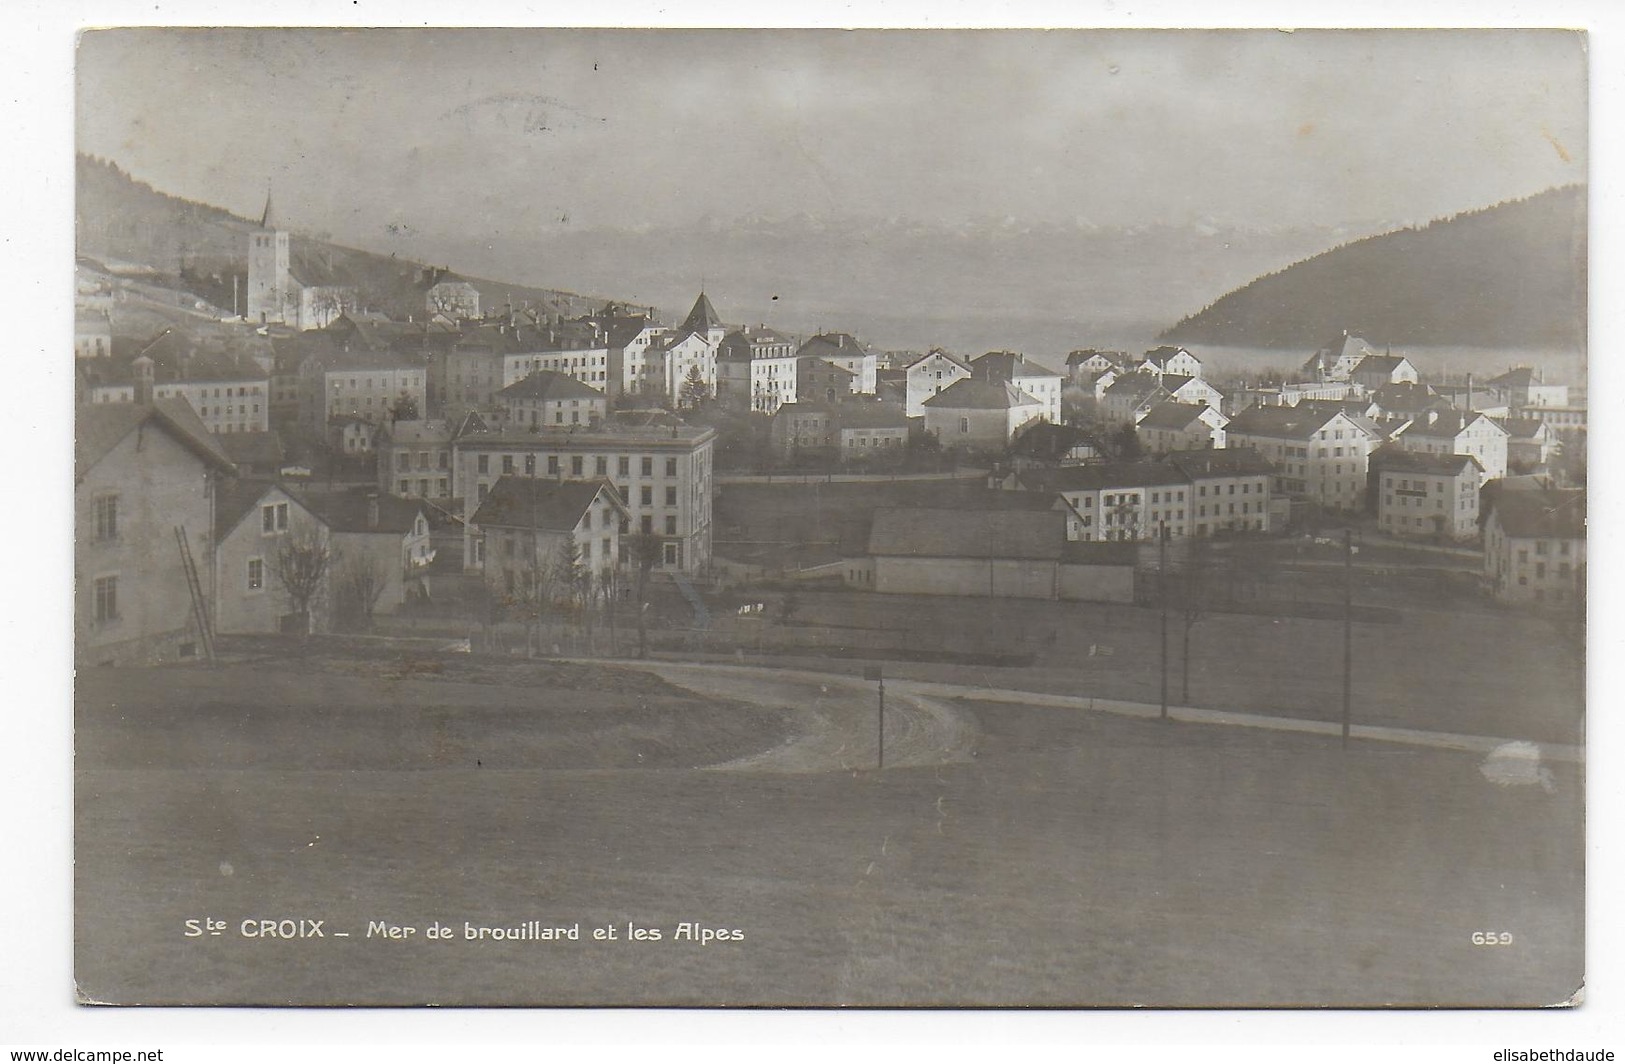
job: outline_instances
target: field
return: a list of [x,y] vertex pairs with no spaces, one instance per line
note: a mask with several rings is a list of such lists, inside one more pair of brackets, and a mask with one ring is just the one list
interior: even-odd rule
[[[88,999],[127,1002],[550,1004],[1543,1004],[1564,1000],[1582,984],[1582,766],[1554,761],[1527,778],[1496,777],[1482,757],[1433,749],[1336,741],[1250,729],[1161,723],[979,701],[888,700],[887,769],[875,772],[873,686],[841,677],[750,679],[730,668],[662,667],[667,679],[627,667],[504,662],[463,655],[319,657],[192,669],[82,672],[77,714],[77,980]],[[580,941],[468,941],[464,926],[516,927],[529,920],[581,928]],[[260,919],[325,920],[320,939],[244,938]],[[740,941],[677,940],[683,922],[742,932]],[[418,929],[408,938],[367,937],[370,921]],[[187,938],[185,920],[219,919],[223,933]],[[1473,945],[1483,931],[1510,933],[1509,945]],[[663,936],[628,942],[628,923]],[[592,929],[612,926],[617,940],[593,941]],[[453,937],[425,937],[437,920]]]

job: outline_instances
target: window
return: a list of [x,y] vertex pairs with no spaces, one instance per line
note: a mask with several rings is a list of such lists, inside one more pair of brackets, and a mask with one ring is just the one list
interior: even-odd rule
[[408,479],[400,479],[398,482],[398,494],[405,495],[410,494],[410,485]]
[[608,462],[607,457],[601,456],[596,456],[594,460],[595,466],[595,475],[599,477],[604,477],[608,475]]
[[619,456],[617,459],[617,472],[619,476],[624,477],[630,476],[630,456]]
[[677,518],[674,516],[667,516],[664,520],[664,529],[666,535],[673,535],[677,534]]
[[648,515],[642,515],[640,522],[640,530],[642,534],[647,535],[652,534],[653,530],[652,516]]
[[267,534],[277,532],[286,531],[288,526],[288,503],[283,503],[262,505],[262,532]]
[[676,506],[678,503],[677,490],[676,486],[668,486],[665,490],[665,506]]
[[512,474],[515,470],[514,456],[510,454],[502,455],[502,474]]
[[652,487],[645,485],[640,488],[639,500],[641,506],[652,506]]
[[418,452],[417,459],[418,464],[417,467],[420,470],[427,470],[429,467],[429,454],[426,452]]
[[94,503],[95,538],[100,541],[116,539],[118,535],[118,498],[115,494],[97,498]]
[[263,589],[264,583],[264,571],[263,560],[259,558],[249,558],[246,565],[246,585],[248,591],[258,591]]
[[969,430],[969,417],[962,417],[959,419],[960,423],[960,428],[959,430],[961,434],[968,434]]
[[640,463],[640,472],[642,476],[649,477],[653,475],[653,458],[650,456],[642,456]]
[[398,471],[406,471],[409,467],[409,454],[404,451],[396,452],[396,467]]
[[97,578],[94,582],[94,617],[99,624],[118,620],[117,596],[118,576],[113,576]]
[[676,477],[678,474],[678,460],[674,457],[666,459],[665,470],[666,477]]
[[680,564],[680,544],[668,542],[664,544],[663,554],[664,562],[667,566],[676,566]]
[[524,471],[527,476],[534,476],[536,471],[536,454],[526,454],[524,458]]
[[484,454],[480,454],[477,459],[477,469],[478,473],[484,474],[489,472],[489,455]]
[[571,475],[578,478],[584,474],[584,457],[579,455],[571,456]]
[[549,455],[547,461],[547,471],[549,476],[557,476],[560,472],[560,463],[559,456],[555,455]]

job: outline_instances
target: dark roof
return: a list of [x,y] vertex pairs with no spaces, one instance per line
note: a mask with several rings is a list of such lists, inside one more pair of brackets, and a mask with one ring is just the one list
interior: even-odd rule
[[1508,431],[1510,437],[1514,439],[1531,439],[1547,429],[1546,423],[1538,418],[1511,418],[1497,419],[1491,418]]
[[1182,452],[1168,455],[1166,461],[1192,481],[1214,477],[1268,475],[1274,473],[1274,465],[1253,448],[1243,447]]
[[216,493],[214,512],[216,543],[223,541],[272,489],[279,489],[291,499],[308,511],[302,500],[288,486],[270,477],[236,478],[222,481]]
[[76,411],[75,444],[75,480],[79,480],[123,439],[150,421],[157,424],[206,463],[227,474],[236,473],[234,464],[188,402],[182,399],[159,399],[150,404],[120,403],[83,404]]
[[970,368],[989,381],[1012,381],[1025,378],[1054,376],[1059,377],[1059,373],[1041,365],[1020,352],[996,351],[987,353],[971,361]]
[[[1318,411],[1310,408],[1275,406],[1253,406],[1235,415],[1227,427],[1229,435],[1250,435],[1307,440],[1334,418],[1339,412]],[[1380,437],[1383,433],[1366,419],[1350,416],[1351,420],[1369,425],[1376,436]]]
[[1017,474],[1018,483],[1030,490],[1049,493],[1152,486],[1187,482],[1187,476],[1176,467],[1165,461],[1099,463],[1077,466],[1025,471]]
[[1383,410],[1399,412],[1421,411],[1430,408],[1448,407],[1448,402],[1440,398],[1431,386],[1417,382],[1388,383],[1376,389],[1371,398]]
[[1040,405],[1038,401],[1016,386],[1006,382],[991,382],[974,378],[966,378],[958,381],[922,402],[923,406],[941,409],[1007,409],[1024,405]]
[[1560,489],[1503,485],[1495,482],[1485,492],[1486,521],[1493,512],[1507,536],[1515,538],[1549,538],[1582,539],[1586,536],[1586,493],[1584,489]]
[[1390,443],[1376,449],[1369,455],[1369,467],[1377,471],[1400,472],[1440,475],[1459,475],[1470,465],[1483,471],[1482,466],[1474,456],[1457,454],[1427,453],[1407,450],[1397,443]]
[[1065,540],[1065,515],[1057,510],[982,510],[903,508],[885,508],[876,510],[868,544],[870,555],[929,558],[991,558],[1037,560],[1059,560]]
[[798,355],[798,373],[813,373],[824,372],[833,374],[838,373],[848,378],[856,377],[857,373],[835,363],[824,357],[816,355],[807,355],[805,345]]
[[850,334],[842,333],[825,333],[813,336],[798,349],[797,356],[829,358],[834,357],[863,357],[873,353]]
[[1070,367],[1089,360],[1097,356],[1104,358],[1114,364],[1120,364],[1127,357],[1126,352],[1095,349],[1079,349],[1069,353],[1065,363]]
[[714,328],[723,328],[723,323],[703,290],[679,329],[679,333],[702,333]]
[[[1136,399],[1142,399],[1165,387],[1163,380],[1172,378],[1159,378],[1156,374],[1124,373],[1107,388],[1104,394],[1116,397],[1130,397]],[[1101,372],[1112,372],[1108,370]]]
[[275,223],[271,192],[268,187],[266,199],[259,224],[260,229],[275,229]]
[[605,316],[598,320],[605,326],[606,336],[606,346],[612,348],[623,348],[645,330],[657,326],[651,317],[641,316]]
[[1075,426],[1055,424],[1047,421],[1039,420],[1030,423],[1021,429],[1010,447],[1010,453],[1015,456],[1043,460],[1056,460],[1080,445],[1093,445],[1093,441],[1087,432]]
[[1390,374],[1403,363],[1409,361],[1403,356],[1369,354],[1363,357],[1355,367],[1354,373],[1361,374],[1376,372]]
[[1172,429],[1184,429],[1206,412],[1212,408],[1205,404],[1183,403],[1170,400],[1159,403],[1148,411],[1139,423],[1141,427]]
[[1502,426],[1480,412],[1442,410],[1430,411],[1410,422],[1404,431],[1405,435],[1432,438],[1453,439],[1469,426],[1482,418],[1498,428]]
[[496,398],[504,400],[530,400],[557,401],[571,399],[606,399],[605,394],[574,378],[554,371],[536,371],[519,381],[496,392]]
[[584,514],[602,491],[614,500],[618,507],[625,509],[613,485],[608,480],[555,480],[506,474],[498,479],[469,522],[474,525],[518,528],[543,531],[566,532],[575,530]]
[[1529,367],[1517,367],[1487,381],[1489,385],[1504,388],[1526,388],[1530,385],[1536,383],[1534,370]]
[[247,466],[265,466],[278,465],[283,461],[284,451],[280,435],[276,431],[227,433],[215,435],[214,439],[236,464]]
[[[404,534],[411,531],[419,514],[426,511],[422,501],[378,493],[375,489],[346,490],[329,492],[300,488],[289,491],[335,533],[357,533],[374,532]],[[378,508],[378,519],[375,526],[369,519],[369,508],[375,500]]]

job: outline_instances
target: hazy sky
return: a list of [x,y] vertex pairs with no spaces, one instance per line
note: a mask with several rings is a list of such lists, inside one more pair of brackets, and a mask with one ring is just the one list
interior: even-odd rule
[[269,178],[285,223],[376,247],[408,227],[412,246],[453,234],[502,234],[509,239],[558,226],[661,225],[754,214],[849,213],[952,223],[975,218],[1139,223],[1204,219],[1255,224],[1415,222],[1586,178],[1584,38],[1561,32],[1053,32],[433,30],[155,30],[87,32],[78,48],[80,150],[109,158],[159,188],[247,214],[258,211]]

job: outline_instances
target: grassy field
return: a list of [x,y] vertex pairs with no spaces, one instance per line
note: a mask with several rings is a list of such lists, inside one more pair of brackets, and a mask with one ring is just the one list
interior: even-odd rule
[[[447,658],[341,661],[81,673],[77,725],[77,977],[89,998],[133,1002],[552,1004],[1193,1004],[1554,1003],[1581,985],[1582,770],[1554,763],[1546,786],[1497,786],[1474,757],[1444,751],[1331,743],[1307,737],[967,702],[908,719],[899,729],[956,728],[940,759],[887,770],[742,765],[815,727],[840,725],[866,735],[872,709],[866,689],[769,683],[751,705],[612,667],[510,664]],[[513,926],[530,919],[582,927],[582,941],[468,942],[463,924]],[[241,920],[323,918],[327,937],[292,941],[242,938]],[[743,931],[743,941],[701,943],[673,939],[679,922]],[[364,937],[373,919],[418,927],[406,941]],[[224,936],[186,938],[184,920],[221,918]],[[1473,946],[1473,931],[1510,931],[1509,946]],[[625,941],[627,921],[664,932],[661,941]],[[455,929],[450,941],[424,938],[431,920]],[[618,927],[617,941],[591,941],[592,927]]]

